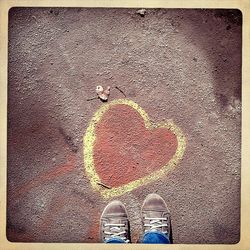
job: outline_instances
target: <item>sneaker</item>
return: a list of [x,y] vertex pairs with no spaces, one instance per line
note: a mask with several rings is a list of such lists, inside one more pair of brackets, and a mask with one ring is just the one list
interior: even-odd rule
[[153,193],[148,195],[145,199],[141,209],[142,219],[144,227],[144,235],[146,232],[153,231],[159,231],[164,234],[168,235],[169,238],[171,229],[170,220],[170,212],[165,202],[162,197],[157,194]]
[[124,243],[129,243],[130,241],[129,228],[129,222],[126,210],[124,204],[119,201],[115,200],[115,201],[110,202],[105,208],[101,216],[100,223],[100,237],[102,241],[102,242],[106,242],[110,240],[115,239],[124,241]]

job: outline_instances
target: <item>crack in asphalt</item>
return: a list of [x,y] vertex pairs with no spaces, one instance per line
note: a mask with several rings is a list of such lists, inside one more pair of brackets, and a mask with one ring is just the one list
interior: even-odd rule
[[70,150],[75,153],[77,153],[79,149],[80,148],[76,145],[75,144],[72,137],[67,134],[62,127],[59,127],[59,131],[60,133],[63,137]]

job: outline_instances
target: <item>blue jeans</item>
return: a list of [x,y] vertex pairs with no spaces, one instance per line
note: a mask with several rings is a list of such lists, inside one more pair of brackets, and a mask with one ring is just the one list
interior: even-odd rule
[[[167,235],[162,233],[158,231],[153,231],[155,232],[146,232],[143,237],[143,239],[141,243],[150,244],[171,244],[168,233]],[[117,237],[118,238],[113,238],[108,240],[106,243],[125,243],[125,241]]]

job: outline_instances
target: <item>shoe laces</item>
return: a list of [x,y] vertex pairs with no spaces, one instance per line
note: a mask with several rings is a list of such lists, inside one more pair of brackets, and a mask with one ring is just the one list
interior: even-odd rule
[[113,238],[118,238],[123,240],[127,243],[129,242],[129,238],[128,240],[125,235],[126,235],[126,231],[121,229],[126,226],[125,225],[124,223],[108,223],[104,225],[104,227],[108,227],[109,225],[109,231],[104,230],[104,234],[108,236],[104,238],[106,239],[104,240],[109,240]]
[[[149,228],[148,230],[145,230],[145,232],[152,231],[156,231],[161,228],[166,227],[168,227],[168,223],[165,221],[168,221],[168,218],[162,217],[164,218],[158,218],[148,217],[143,218],[150,221],[148,223],[144,223],[145,228],[146,227],[150,227]],[[162,233],[168,233],[168,231],[162,231]]]

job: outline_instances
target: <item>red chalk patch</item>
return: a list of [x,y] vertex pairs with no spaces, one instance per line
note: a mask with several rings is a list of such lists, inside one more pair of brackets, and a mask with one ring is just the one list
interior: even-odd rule
[[127,105],[119,104],[111,107],[102,117],[102,118],[96,126],[96,140],[94,146],[94,162],[96,171],[102,182],[112,187],[118,187],[145,176],[148,175],[166,165],[175,153],[178,145],[176,135],[166,128],[158,128],[151,130],[145,128],[143,119],[137,111]]

